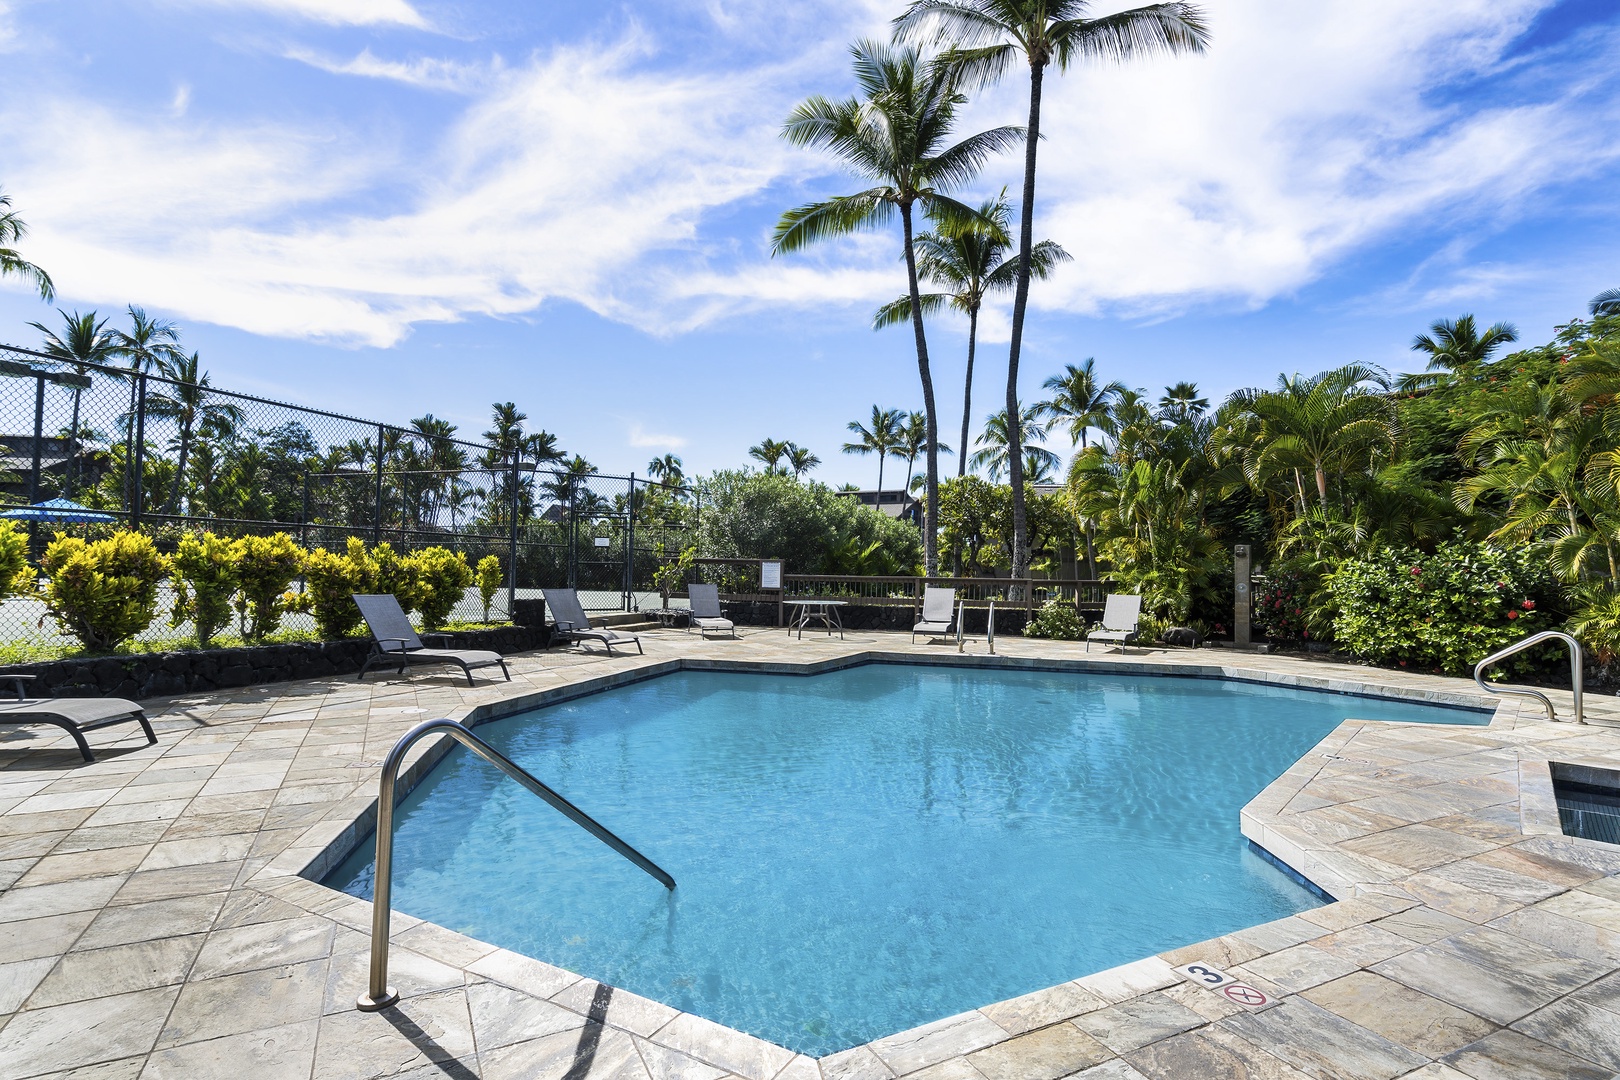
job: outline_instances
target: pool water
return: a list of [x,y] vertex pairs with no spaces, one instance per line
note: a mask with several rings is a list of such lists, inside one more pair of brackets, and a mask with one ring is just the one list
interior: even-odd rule
[[[651,857],[679,881],[673,893],[459,746],[399,806],[393,904],[399,910],[817,1056],[982,1005],[1316,906],[1319,898],[1247,848],[1238,831],[1239,808],[1346,718],[1483,724],[1486,713],[1214,680],[868,664],[814,677],[686,672],[650,680],[480,726],[477,733]],[[371,897],[373,849],[368,840],[327,881],[360,897]]]

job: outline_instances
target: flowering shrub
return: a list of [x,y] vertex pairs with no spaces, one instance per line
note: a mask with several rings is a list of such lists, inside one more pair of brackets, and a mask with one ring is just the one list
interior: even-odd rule
[[[1339,644],[1357,656],[1376,663],[1463,675],[1488,653],[1545,627],[1544,601],[1556,593],[1542,561],[1527,546],[1506,550],[1489,544],[1454,542],[1441,544],[1432,555],[1409,549],[1391,549],[1360,560],[1347,560],[1328,579],[1328,587],[1339,610],[1332,628]],[[1526,670],[1535,664],[1521,656],[1508,670]]]
[[1284,569],[1271,571],[1261,587],[1255,591],[1252,602],[1251,624],[1273,642],[1294,642],[1313,639],[1309,624],[1311,589],[1298,572]]
[[1029,637],[1076,641],[1082,638],[1085,626],[1073,601],[1055,597],[1046,602],[1024,629],[1024,635]]

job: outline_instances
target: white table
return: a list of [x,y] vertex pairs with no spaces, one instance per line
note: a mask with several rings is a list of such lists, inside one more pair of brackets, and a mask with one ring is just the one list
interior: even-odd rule
[[844,629],[837,609],[846,605],[847,601],[824,599],[792,599],[783,601],[784,606],[795,607],[799,609],[790,620],[787,628],[790,634],[796,628],[802,641],[803,627],[813,618],[818,618],[827,629],[828,637],[836,627],[841,640],[844,638]]

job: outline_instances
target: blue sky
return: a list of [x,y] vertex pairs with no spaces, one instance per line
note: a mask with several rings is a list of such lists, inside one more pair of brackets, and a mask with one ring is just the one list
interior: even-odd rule
[[[604,469],[643,472],[650,456],[673,449],[697,472],[739,463],[762,436],[793,440],[821,454],[820,479],[871,483],[876,463],[839,454],[846,422],[883,407],[921,405],[909,334],[869,330],[871,310],[904,290],[897,235],[873,235],[783,260],[768,257],[768,230],[784,208],[850,188],[832,161],[786,147],[776,131],[804,95],[849,92],[847,42],[883,32],[900,5],[890,0],[654,0],[618,5],[443,0],[0,0],[0,180],[34,230],[24,250],[57,278],[61,306],[115,312],[132,302],[180,322],[218,384],[398,422],[430,410],[478,433],[494,400],[516,400],[535,421]],[[1618,285],[1616,192],[1620,171],[1620,11],[1600,0],[1209,0],[1214,46],[1207,57],[1075,69],[1049,86],[1036,228],[1077,257],[1035,292],[1026,342],[1025,399],[1062,365],[1094,355],[1105,375],[1151,390],[1191,377],[1210,395],[1352,360],[1411,367],[1410,337],[1439,316],[1515,321],[1527,341],[1543,340],[1600,289]],[[943,430],[956,442],[966,327],[947,318],[929,328]],[[973,426],[1001,399],[1007,318],[1000,307],[986,316]],[[11,280],[0,285],[0,341],[34,344],[27,322],[56,316]],[[1022,120],[1024,87],[1016,79],[974,102],[963,131]],[[965,198],[1018,186],[1020,161],[997,160]]]

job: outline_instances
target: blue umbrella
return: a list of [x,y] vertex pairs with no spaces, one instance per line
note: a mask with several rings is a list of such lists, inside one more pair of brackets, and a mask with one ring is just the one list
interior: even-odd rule
[[114,515],[91,509],[69,499],[57,498],[33,505],[0,512],[0,519],[53,522],[88,523],[105,523],[118,521]]

